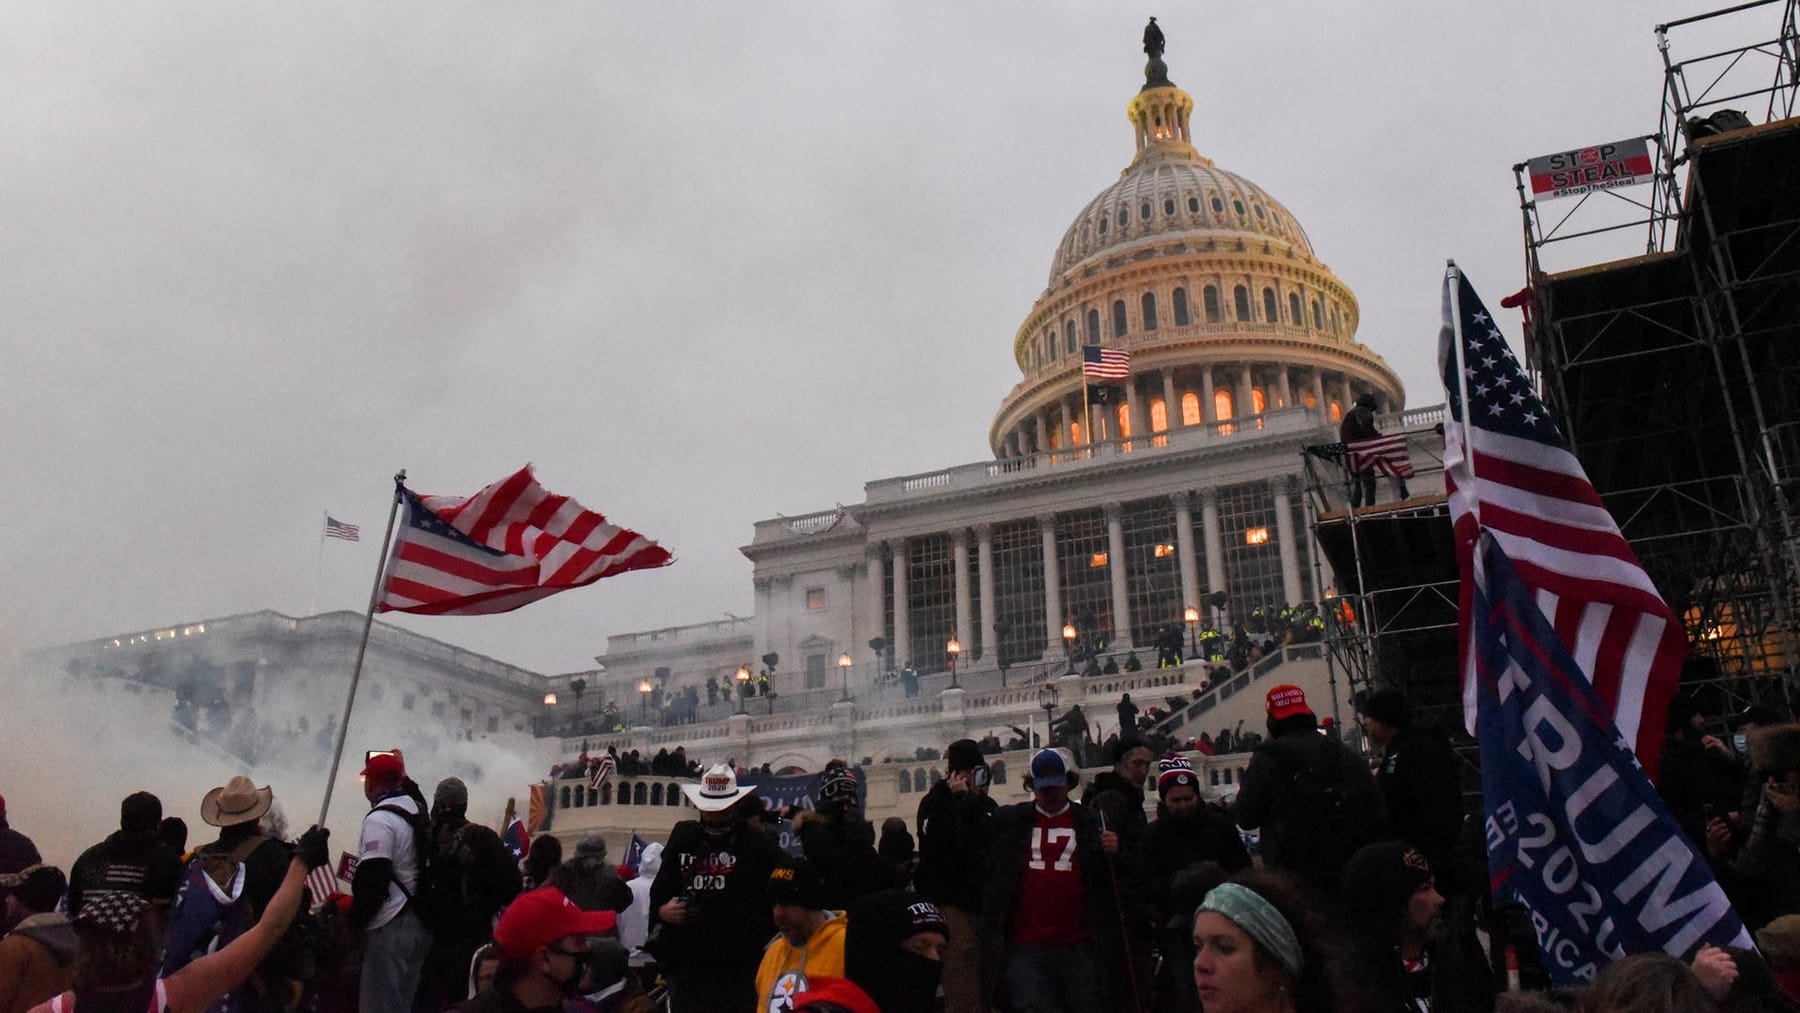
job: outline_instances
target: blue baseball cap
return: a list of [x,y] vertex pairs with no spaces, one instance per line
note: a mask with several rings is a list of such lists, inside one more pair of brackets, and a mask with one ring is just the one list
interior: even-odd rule
[[1033,787],[1066,787],[1069,783],[1067,763],[1061,753],[1052,748],[1044,748],[1033,757],[1030,766]]

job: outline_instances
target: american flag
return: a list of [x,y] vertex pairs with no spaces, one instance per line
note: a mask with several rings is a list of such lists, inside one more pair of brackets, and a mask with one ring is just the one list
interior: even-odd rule
[[[1664,716],[1675,691],[1686,650],[1684,631],[1649,579],[1471,285],[1454,266],[1446,273],[1439,355],[1451,419],[1446,423],[1445,477],[1462,576],[1460,646],[1465,719],[1472,734],[1476,730],[1478,693],[1471,647],[1473,555],[1479,530],[1490,531],[1606,706],[1625,741],[1634,744],[1639,763],[1654,779],[1662,743]],[[1463,392],[1469,399],[1465,434]]]
[[1130,354],[1126,350],[1103,348],[1092,345],[1082,347],[1083,362],[1082,367],[1084,377],[1090,380],[1121,380],[1130,378]]
[[321,907],[332,894],[339,892],[337,878],[329,864],[308,871],[307,885],[311,898],[313,908]]
[[360,540],[360,526],[339,521],[326,514],[324,536],[355,542]]
[[615,762],[611,754],[603,754],[593,769],[589,777],[589,788],[597,791],[605,781],[611,776],[615,769]]
[[570,498],[553,494],[541,487],[527,467],[465,499],[452,496],[420,496],[402,487],[406,516],[390,555],[379,611],[467,615],[506,612],[555,593],[625,571],[666,565],[673,560],[669,552],[639,533],[612,524]]
[[1412,476],[1414,471],[1408,452],[1408,437],[1404,434],[1394,434],[1346,443],[1347,467],[1354,472],[1374,472],[1391,477],[1402,478]]

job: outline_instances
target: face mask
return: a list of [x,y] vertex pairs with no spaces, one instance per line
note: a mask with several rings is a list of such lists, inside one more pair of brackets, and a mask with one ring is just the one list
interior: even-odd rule
[[573,969],[569,977],[558,984],[565,997],[574,998],[583,994],[583,984],[586,978],[587,971],[592,959],[591,954],[584,954],[583,956],[571,958]]
[[1747,734],[1743,733],[1738,733],[1733,735],[1732,742],[1734,749],[1741,754],[1747,754]]

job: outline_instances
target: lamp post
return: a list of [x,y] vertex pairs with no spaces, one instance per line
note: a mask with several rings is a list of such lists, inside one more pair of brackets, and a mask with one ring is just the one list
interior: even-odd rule
[[957,662],[962,649],[960,642],[953,637],[947,642],[946,649],[950,659],[951,689],[960,689],[957,671]]
[[647,726],[649,711],[649,697],[654,687],[647,678],[641,680],[637,687],[641,700],[641,712],[643,721]]
[[1200,610],[1193,606],[1186,606],[1183,616],[1190,630],[1190,658],[1199,659],[1197,645],[1197,627],[1200,617]]
[[557,703],[557,695],[553,692],[546,692],[543,697],[543,703],[546,708],[545,725],[549,733],[554,734],[554,708]]
[[853,665],[853,660],[850,654],[846,652],[840,654],[837,660],[837,666],[840,670],[841,680],[841,688],[840,703],[850,703],[851,699],[848,690],[848,680],[850,676],[850,670]]
[[585,679],[578,677],[570,681],[569,687],[576,697],[575,711],[571,721],[571,729],[578,728],[580,721],[582,696],[587,686]]
[[1066,623],[1061,631],[1065,644],[1065,651],[1068,662],[1067,675],[1075,674],[1074,661],[1074,650],[1076,641],[1079,635],[1077,628],[1071,623]]
[[740,665],[733,676],[738,685],[737,696],[738,694],[739,707],[736,713],[740,715],[747,715],[746,703],[748,684],[751,677],[750,669],[746,666]]
[[1043,741],[1046,746],[1051,745],[1051,724],[1054,719],[1054,710],[1058,701],[1058,692],[1055,686],[1046,681],[1040,685],[1037,696],[1039,706],[1046,710],[1046,727]]

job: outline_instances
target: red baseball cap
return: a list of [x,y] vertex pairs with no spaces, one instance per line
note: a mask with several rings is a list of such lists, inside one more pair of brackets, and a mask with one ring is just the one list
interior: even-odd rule
[[816,977],[809,980],[806,990],[791,997],[792,1008],[797,1011],[814,1010],[816,1004],[833,1006],[857,1013],[881,1013],[872,998],[857,984],[846,978]]
[[377,753],[369,757],[360,775],[366,779],[371,778],[402,777],[406,774],[403,759],[398,753]]
[[1269,689],[1266,698],[1268,716],[1276,720],[1283,720],[1291,717],[1312,713],[1301,688],[1292,684],[1282,684]]
[[555,887],[543,887],[521,895],[506,909],[494,931],[494,938],[504,957],[522,958],[567,936],[606,934],[616,929],[617,916],[611,911],[583,911]]

